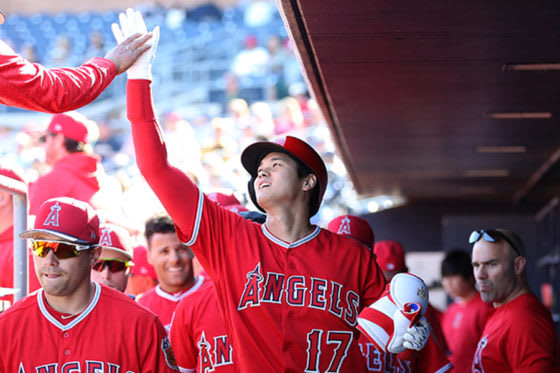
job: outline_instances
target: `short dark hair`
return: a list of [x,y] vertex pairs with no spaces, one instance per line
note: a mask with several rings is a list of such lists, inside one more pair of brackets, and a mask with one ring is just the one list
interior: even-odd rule
[[70,138],[64,137],[64,141],[63,144],[67,152],[72,153],[84,152],[85,150],[85,143],[75,140]]
[[474,279],[473,269],[471,261],[471,257],[469,253],[461,249],[456,249],[451,251],[446,255],[441,264],[441,276],[444,277],[448,276],[459,275],[466,280]]
[[167,214],[159,213],[152,216],[146,221],[144,234],[147,242],[149,243],[151,237],[156,233],[172,233],[176,232],[175,226],[171,218]]

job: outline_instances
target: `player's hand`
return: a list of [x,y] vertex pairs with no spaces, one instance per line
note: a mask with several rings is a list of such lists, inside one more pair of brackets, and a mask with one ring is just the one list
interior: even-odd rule
[[137,61],[139,57],[152,46],[147,42],[152,38],[152,33],[142,35],[140,34],[134,34],[107,52],[105,58],[114,62],[117,68],[117,74],[121,74],[131,67],[133,63]]
[[403,336],[404,339],[403,346],[408,349],[417,350],[421,350],[425,345],[429,337],[431,330],[431,328],[425,317],[421,317],[417,324],[413,326],[408,328],[406,333]]
[[132,36],[136,34],[144,35],[151,34],[152,36],[150,40],[145,43],[150,46],[132,65],[127,71],[128,79],[143,79],[152,80],[151,68],[151,64],[154,58],[159,40],[159,28],[157,25],[152,32],[148,33],[146,25],[140,12],[129,9],[119,15],[119,20],[120,24],[112,23],[112,31],[118,44],[124,43]]

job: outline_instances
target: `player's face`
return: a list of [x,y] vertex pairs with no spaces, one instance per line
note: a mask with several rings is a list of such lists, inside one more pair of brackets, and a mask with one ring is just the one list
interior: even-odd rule
[[[100,283],[113,288],[119,291],[123,292],[126,288],[127,283],[128,279],[128,271],[126,268],[120,271],[115,272],[111,272],[109,266],[105,265],[101,271],[98,271],[94,269],[91,270],[91,277],[93,281]],[[123,254],[110,250],[103,250],[99,260],[105,260],[109,261],[112,259],[116,259],[120,261],[124,261],[129,260]]]
[[254,187],[257,200],[260,206],[266,211],[270,211],[270,209],[277,206],[293,204],[298,198],[302,194],[303,188],[302,189],[303,179],[297,178],[297,165],[288,155],[281,153],[269,153],[261,162],[258,168],[258,176],[254,182]]
[[58,160],[61,143],[64,141],[63,136],[59,134],[58,135],[47,133],[45,137],[44,149],[45,151],[45,160],[48,165],[52,165]]
[[46,295],[51,296],[62,297],[71,296],[80,288],[84,288],[90,286],[90,275],[91,267],[99,255],[100,250],[96,249],[90,249],[92,250],[82,251],[79,256],[63,259],[58,259],[51,249],[44,258],[33,254],[36,273],[40,283]]
[[472,262],[476,284],[479,290],[482,300],[486,302],[492,302],[496,307],[508,302],[510,294],[512,295],[518,283],[518,279],[514,269],[514,257],[510,248],[505,241],[500,241],[496,243],[491,243],[484,240],[479,240],[473,245]]
[[154,268],[158,278],[159,284],[163,290],[172,293],[189,288],[194,282],[193,267],[192,263],[194,256],[191,249],[181,243],[174,232],[168,233],[156,233],[152,235],[148,243],[148,261]]
[[460,275],[455,275],[444,276],[442,279],[442,285],[445,291],[450,297],[454,299],[460,297],[465,297],[473,293],[474,287],[471,281],[467,280]]

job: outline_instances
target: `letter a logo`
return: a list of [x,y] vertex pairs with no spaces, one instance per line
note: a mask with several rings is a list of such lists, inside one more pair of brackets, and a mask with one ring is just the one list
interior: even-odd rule
[[102,231],[101,236],[99,241],[99,245],[102,246],[112,246],[111,234],[111,230],[108,228],[103,228]]
[[42,226],[46,226],[51,225],[57,227],[59,227],[59,212],[61,208],[57,202],[56,204],[50,207],[50,212],[46,218]]
[[341,223],[337,233],[339,234],[350,235],[351,233],[350,224],[350,220],[348,217],[344,217],[341,221]]

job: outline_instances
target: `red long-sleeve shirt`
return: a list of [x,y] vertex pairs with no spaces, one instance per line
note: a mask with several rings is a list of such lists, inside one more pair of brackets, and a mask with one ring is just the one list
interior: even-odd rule
[[15,53],[7,44],[0,40],[0,104],[37,111],[56,113],[65,112],[79,108],[91,102],[112,82],[117,72],[115,64],[110,60],[103,58],[94,58],[77,68],[65,68],[47,69],[40,65],[31,63]]

